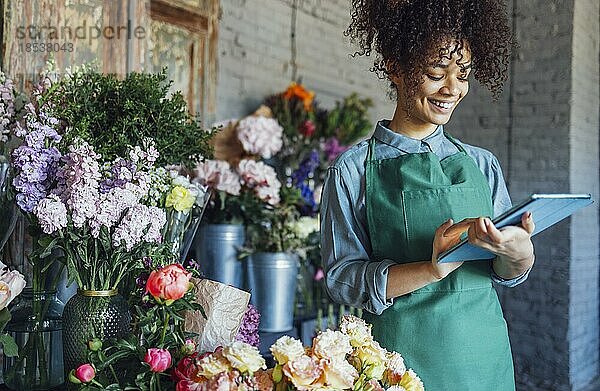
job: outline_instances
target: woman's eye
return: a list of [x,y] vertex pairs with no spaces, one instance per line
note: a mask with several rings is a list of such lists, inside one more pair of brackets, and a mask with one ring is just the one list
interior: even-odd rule
[[468,82],[468,77],[460,78],[461,77],[457,78],[459,81],[464,82]]
[[427,77],[431,80],[435,81],[439,81],[444,77],[442,76],[436,76],[428,74],[427,73]]

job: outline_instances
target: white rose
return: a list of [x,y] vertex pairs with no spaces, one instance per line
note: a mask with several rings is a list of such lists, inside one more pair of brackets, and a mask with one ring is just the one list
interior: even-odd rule
[[323,358],[336,360],[337,359],[344,360],[346,355],[352,351],[352,348],[350,344],[350,340],[348,336],[338,331],[333,331],[328,329],[317,336],[314,341],[313,346],[314,353],[319,357]]
[[223,355],[231,364],[235,368],[244,373],[248,372],[252,373],[260,369],[266,369],[266,364],[258,349],[246,343],[239,341],[235,341],[230,346],[223,348]]
[[277,362],[281,365],[283,365],[288,362],[296,359],[303,355],[304,355],[305,351],[301,341],[288,336],[281,336],[270,348],[270,350]]
[[0,262],[0,310],[1,310],[8,306],[22,291],[26,284],[24,277],[17,270],[9,271],[4,264]]

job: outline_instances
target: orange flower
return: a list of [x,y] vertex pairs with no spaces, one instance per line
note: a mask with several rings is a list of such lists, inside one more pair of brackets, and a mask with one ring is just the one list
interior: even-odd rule
[[305,89],[302,85],[295,82],[292,82],[289,86],[287,90],[283,93],[283,97],[286,99],[298,98],[303,102],[305,110],[310,112],[312,109],[312,104],[314,96],[314,92]]

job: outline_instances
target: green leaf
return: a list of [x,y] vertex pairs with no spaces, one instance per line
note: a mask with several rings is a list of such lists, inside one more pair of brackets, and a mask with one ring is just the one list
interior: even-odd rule
[[4,330],[4,328],[6,325],[11,319],[11,314],[9,310],[6,307],[0,311],[0,331]]
[[13,357],[18,356],[18,347],[13,338],[13,337],[7,334],[0,334],[0,343],[3,347],[4,355],[9,357]]

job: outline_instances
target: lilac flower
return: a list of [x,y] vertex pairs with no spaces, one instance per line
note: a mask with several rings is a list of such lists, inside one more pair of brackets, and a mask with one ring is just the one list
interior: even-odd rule
[[51,234],[67,226],[67,210],[65,206],[58,196],[54,195],[50,195],[39,202],[35,208],[34,212],[39,221],[44,233]]
[[13,165],[16,175],[12,182],[17,192],[16,199],[20,208],[26,212],[32,212],[39,202],[46,197],[57,173],[61,154],[52,144],[60,141],[61,137],[51,126],[57,123],[56,119],[36,110],[35,106],[30,103],[26,107],[25,125],[17,124],[15,131],[18,137],[24,137],[24,144],[13,151]]
[[15,113],[14,102],[14,85],[11,79],[5,77],[3,73],[0,72],[0,142],[3,143],[8,141],[8,136],[10,132],[10,125],[13,119]]
[[116,228],[113,234],[113,245],[118,246],[124,244],[128,252],[138,244],[142,242],[160,242],[162,238],[161,232],[163,227],[166,222],[166,216],[164,210],[156,207],[150,207],[140,204],[138,204],[128,209],[120,223]]
[[78,228],[82,227],[87,222],[95,218],[97,214],[97,205],[99,198],[99,187],[98,180],[101,178],[98,160],[100,156],[95,153],[93,149],[87,142],[77,139],[74,144],[69,146],[69,153],[62,158],[63,165],[57,174],[58,182],[56,194],[66,203],[68,209],[71,213],[74,226]]
[[341,145],[336,137],[331,137],[324,143],[323,149],[327,156],[328,161],[332,161],[341,153],[346,151],[349,147]]
[[256,307],[251,304],[249,304],[246,312],[242,320],[242,323],[235,338],[238,341],[244,342],[258,348],[260,344],[260,340],[258,332],[258,328],[260,323],[260,314],[256,308]]

